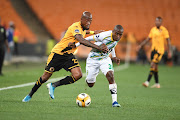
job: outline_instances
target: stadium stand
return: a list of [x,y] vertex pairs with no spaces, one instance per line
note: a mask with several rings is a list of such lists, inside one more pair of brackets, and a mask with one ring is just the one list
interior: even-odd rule
[[79,20],[81,13],[86,10],[92,12],[93,16],[93,22],[91,28],[92,30],[99,29],[103,29],[107,30],[111,29],[116,24],[120,24],[124,26],[126,34],[128,32],[134,33],[138,41],[147,36],[150,30],[154,25],[154,21],[155,17],[160,16],[164,19],[163,25],[166,26],[170,33],[172,40],[172,44],[177,45],[180,47],[180,43],[178,39],[180,37],[178,33],[180,30],[179,20],[180,16],[180,0],[140,0],[136,1],[132,0],[114,0],[110,2],[109,0],[94,0],[89,1],[87,0],[80,0],[76,1],[68,0],[50,0],[52,1],[46,0],[27,0],[27,1],[37,15],[43,22],[48,29],[54,37],[58,39],[60,36],[60,32],[64,31],[64,30],[74,22]]
[[8,27],[8,23],[11,21],[13,21],[20,32],[21,34],[21,38],[23,38],[19,40],[19,42],[23,42],[25,41],[29,43],[36,43],[37,41],[36,36],[34,34],[23,21],[16,12],[12,6],[10,1],[8,0],[1,0],[0,3],[0,12],[1,10],[0,15],[2,20],[2,24],[6,26],[4,27]]

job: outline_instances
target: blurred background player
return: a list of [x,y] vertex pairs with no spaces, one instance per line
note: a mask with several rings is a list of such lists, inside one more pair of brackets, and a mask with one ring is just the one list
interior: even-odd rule
[[0,76],[4,75],[2,73],[2,71],[3,63],[5,55],[6,47],[7,47],[9,53],[8,40],[7,42],[6,32],[5,28],[2,26],[1,25],[1,17],[0,19]]
[[6,32],[7,37],[8,41],[8,45],[10,50],[9,53],[7,50],[5,58],[6,62],[6,64],[10,64],[12,60],[12,56],[14,52],[14,42],[13,38],[14,36],[14,32],[15,26],[13,21],[10,21],[9,23],[9,27]]
[[18,46],[20,37],[20,31],[17,29],[18,28],[14,26],[14,32],[13,36],[14,46],[14,55],[18,56],[19,54]]
[[[112,62],[109,56],[110,53],[112,53],[112,60],[116,62],[119,66],[120,60],[120,59],[116,57],[115,51],[115,47],[121,38],[124,31],[122,26],[120,25],[116,25],[112,31],[111,30],[109,31],[104,32],[91,36],[87,37],[86,40],[91,41],[95,41],[94,45],[95,44],[97,45],[106,44],[109,50],[109,52],[108,53],[104,53],[96,49],[92,49],[88,56],[87,60],[86,61],[86,75],[87,73],[86,82],[89,87],[93,87],[96,81],[96,78],[99,72],[99,68],[106,77],[109,83],[109,89],[111,93],[112,97],[112,106],[115,107],[120,107],[120,104],[118,104],[117,99],[117,84],[115,83],[114,76],[114,71]],[[81,43],[76,43],[76,46],[79,46],[80,44]]]
[[142,42],[138,47],[138,49],[139,49],[149,41],[152,40],[151,55],[151,65],[150,72],[148,76],[147,81],[143,83],[143,86],[148,87],[149,85],[149,83],[153,75],[154,75],[155,83],[156,84],[150,87],[155,88],[153,87],[157,88],[161,88],[160,87],[158,76],[158,64],[160,61],[164,53],[164,51],[165,47],[164,49],[165,40],[167,40],[168,46],[168,58],[171,58],[171,46],[168,30],[163,26],[162,25],[162,19],[161,17],[157,17],[155,20],[155,24],[156,26],[152,28],[147,39]]
[[[105,53],[109,51],[106,45],[104,45],[98,46],[84,39],[84,36],[89,33],[94,34],[94,31],[87,31],[85,30],[89,30],[90,25],[92,21],[92,15],[90,12],[84,11],[81,17],[81,21],[77,22],[76,22],[69,27],[65,35],[60,42],[55,45],[50,54],[47,61],[47,66],[46,66],[44,74],[39,78],[30,92],[22,101],[24,102],[28,102],[32,97],[33,94],[37,91],[40,86],[50,78],[53,73],[53,72],[58,71],[63,68],[67,71],[69,71],[73,74],[71,76],[67,76],[64,78],[54,83],[51,83],[47,84],[47,89],[48,87],[50,97],[53,99],[54,99],[54,91],[56,87],[73,83],[80,79],[82,76],[82,72],[78,61],[73,54],[77,48],[72,48],[68,45],[70,41],[71,42],[75,42],[75,43],[79,42],[84,45],[90,47],[94,48]],[[95,31],[95,33],[98,32],[100,31]]]

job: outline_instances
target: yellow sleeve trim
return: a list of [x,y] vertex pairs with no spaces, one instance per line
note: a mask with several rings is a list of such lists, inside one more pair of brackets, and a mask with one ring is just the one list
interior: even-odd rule
[[94,31],[90,31],[90,34],[94,34]]
[[50,72],[46,70],[45,71],[45,72],[53,74],[52,73],[54,72]]
[[93,37],[94,41],[96,41],[94,37],[94,34]]

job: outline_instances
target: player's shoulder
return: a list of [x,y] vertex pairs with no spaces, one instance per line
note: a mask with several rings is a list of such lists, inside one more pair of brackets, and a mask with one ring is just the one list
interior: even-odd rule
[[100,36],[104,37],[111,36],[112,30],[108,30],[110,31],[105,31],[100,33]]
[[161,27],[162,30],[167,30],[166,27],[162,26]]
[[78,28],[79,28],[81,24],[80,25],[80,21],[78,22],[76,22],[72,24],[69,28],[75,28],[73,27]]
[[151,31],[156,30],[156,26],[155,26],[151,28]]

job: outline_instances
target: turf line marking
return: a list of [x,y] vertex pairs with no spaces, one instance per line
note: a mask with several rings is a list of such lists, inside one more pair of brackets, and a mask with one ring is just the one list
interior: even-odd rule
[[[0,87],[0,91],[5,90],[11,89],[24,87],[33,85],[36,83],[34,82],[30,82],[32,83],[28,83],[19,85],[12,86],[1,88]],[[120,71],[128,68],[128,64],[124,64],[119,66],[114,68],[115,71]],[[63,78],[65,77],[57,77],[59,78],[54,78],[50,79],[45,83],[54,82]],[[83,77],[87,76],[86,75],[86,73],[83,73]]]

